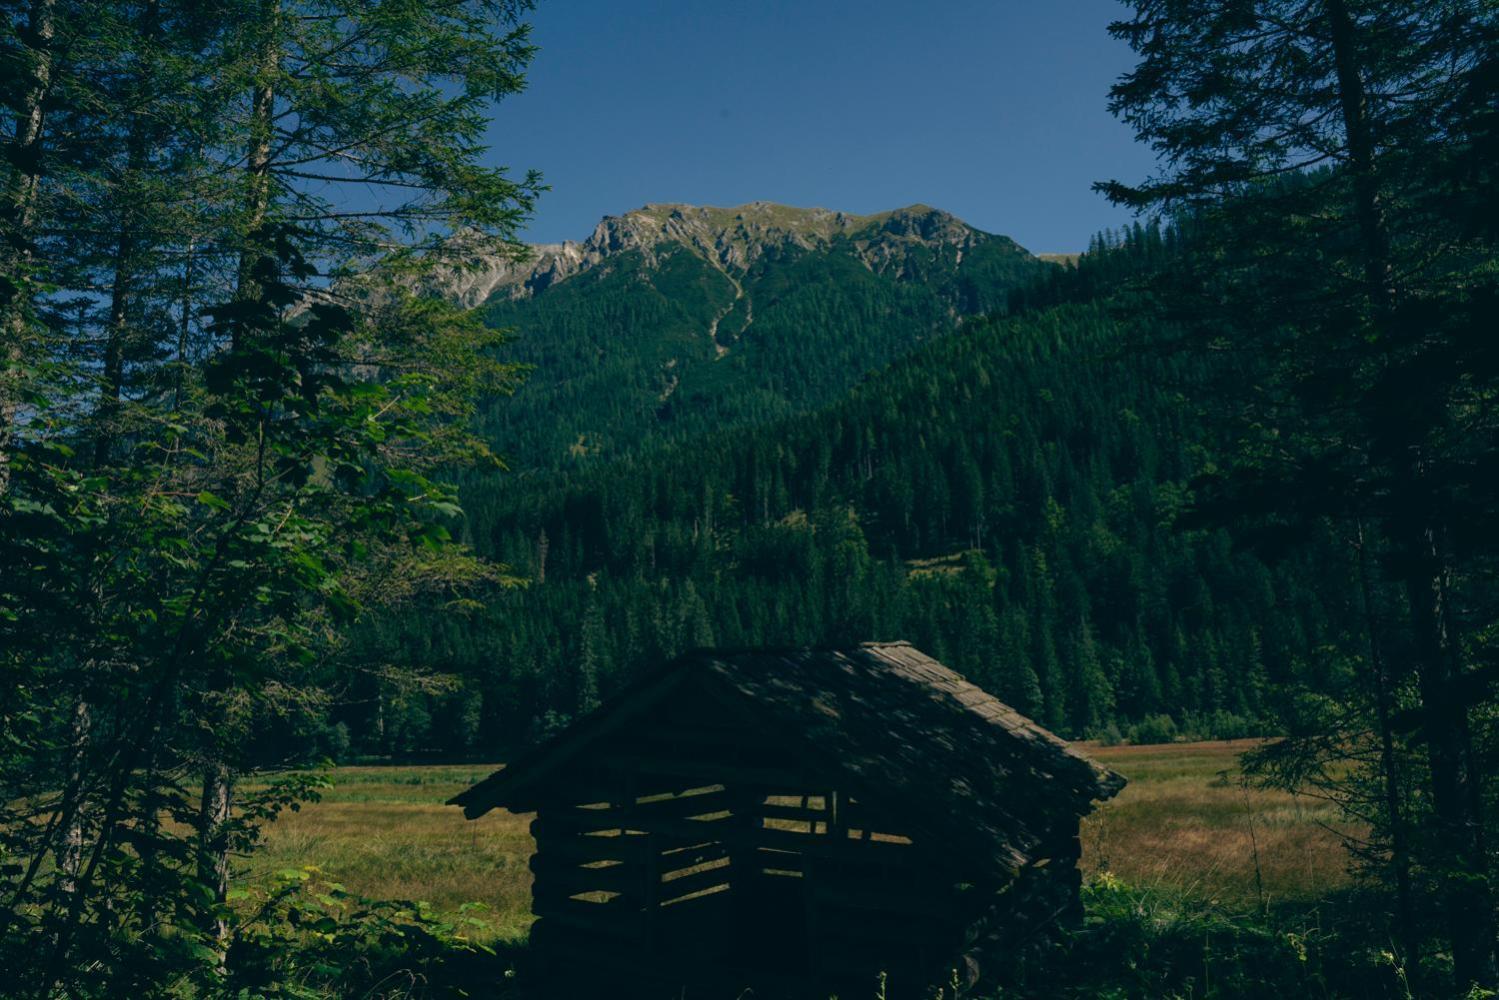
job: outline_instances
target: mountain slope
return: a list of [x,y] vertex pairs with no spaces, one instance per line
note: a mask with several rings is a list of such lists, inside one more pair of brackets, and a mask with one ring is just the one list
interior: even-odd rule
[[976,321],[920,347],[828,405],[772,424],[659,443],[630,455],[468,492],[468,531],[476,547],[536,582],[498,598],[471,622],[383,621],[370,639],[382,658],[436,664],[468,679],[461,691],[429,699],[409,718],[430,745],[463,750],[539,736],[654,664],[691,647],[832,644],[860,639],[907,638],[1034,718],[1068,735],[1106,735],[1137,726],[1159,738],[1178,727],[1221,738],[1270,729],[1302,690],[1335,690],[1344,661],[1329,653],[1360,634],[1356,609],[1347,606],[1347,546],[1313,538],[1274,565],[1239,547],[1226,530],[1186,529],[1178,522],[1196,476],[1219,459],[1220,429],[1188,399],[1210,386],[1219,365],[1243,362],[1151,349],[1172,330],[1146,298],[1113,292],[1094,302],[1097,284],[1119,285],[1161,256],[1160,240],[1147,233],[1125,250],[1090,255],[1057,286],[1032,289],[1033,307],[1005,319]]
[[536,367],[516,397],[498,402],[482,416],[487,433],[520,469],[567,466],[593,456],[626,454],[646,442],[777,419],[825,404],[860,379],[967,316],[1004,309],[1009,290],[1031,279],[1043,265],[1008,238],[978,231],[945,212],[921,206],[865,216],[760,203],[730,209],[657,204],[602,221],[585,242],[538,247],[529,263],[498,262],[448,276],[446,292],[468,303],[482,302],[487,322],[516,331],[506,355]]

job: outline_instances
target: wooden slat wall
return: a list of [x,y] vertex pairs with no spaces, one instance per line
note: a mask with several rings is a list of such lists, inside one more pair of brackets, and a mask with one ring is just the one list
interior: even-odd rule
[[776,954],[722,954],[725,962],[840,974],[888,967],[906,952],[913,963],[941,950],[953,937],[953,874],[944,871],[940,852],[929,853],[888,820],[872,813],[858,799],[811,784],[800,763],[747,728],[692,722],[693,712],[626,734],[593,758],[587,769],[559,781],[574,801],[542,805],[533,826],[538,851],[532,862],[538,948],[607,962],[612,955],[635,971],[656,961],[664,968],[684,956],[703,962],[757,939]]

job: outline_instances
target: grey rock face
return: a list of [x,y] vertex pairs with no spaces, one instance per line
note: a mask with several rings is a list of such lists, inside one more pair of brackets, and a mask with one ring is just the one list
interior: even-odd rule
[[475,306],[500,293],[512,299],[526,298],[627,251],[639,250],[652,266],[660,248],[668,244],[683,246],[724,272],[742,274],[766,251],[788,246],[809,250],[823,247],[846,237],[850,249],[872,272],[901,274],[911,249],[950,247],[959,255],[980,243],[1001,238],[976,230],[949,213],[921,205],[871,215],[857,215],[820,209],[799,209],[765,201],[729,208],[653,203],[620,216],[605,216],[585,241],[533,245],[524,260],[488,255],[478,249],[463,265],[443,269],[434,279],[440,290],[466,306]]

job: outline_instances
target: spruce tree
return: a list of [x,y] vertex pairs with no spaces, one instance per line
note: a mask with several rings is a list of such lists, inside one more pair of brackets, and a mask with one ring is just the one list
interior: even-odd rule
[[1495,985],[1495,931],[1481,771],[1472,733],[1473,684],[1457,580],[1486,556],[1481,547],[1459,550],[1456,537],[1478,537],[1493,511],[1457,499],[1471,494],[1470,463],[1491,449],[1492,427],[1472,406],[1492,394],[1496,373],[1490,350],[1476,341],[1473,310],[1493,283],[1484,273],[1490,250],[1439,207],[1450,203],[1440,171],[1479,110],[1464,97],[1492,59],[1493,5],[1475,2],[1399,4],[1345,0],[1284,0],[1254,4],[1193,2],[1136,2],[1135,16],[1111,29],[1137,51],[1141,63],[1113,89],[1112,109],[1161,155],[1162,172],[1141,185],[1103,184],[1111,198],[1141,208],[1164,208],[1192,226],[1200,251],[1171,280],[1167,294],[1196,343],[1237,348],[1251,364],[1238,377],[1256,392],[1235,394],[1245,420],[1238,459],[1218,494],[1224,516],[1276,523],[1282,533],[1329,520],[1377,527],[1382,568],[1400,588],[1439,849],[1428,861],[1441,875],[1438,893],[1459,987]]

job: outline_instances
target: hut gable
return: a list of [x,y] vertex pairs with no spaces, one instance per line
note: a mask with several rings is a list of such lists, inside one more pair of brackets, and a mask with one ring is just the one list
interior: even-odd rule
[[931,971],[989,941],[1014,940],[1015,931],[1077,909],[1078,819],[1125,784],[1119,777],[907,643],[871,643],[846,648],[693,652],[646,676],[551,740],[452,799],[471,819],[497,807],[537,812],[533,944],[542,952],[617,959],[620,967],[731,969],[752,979],[775,971],[816,979],[892,967]]

